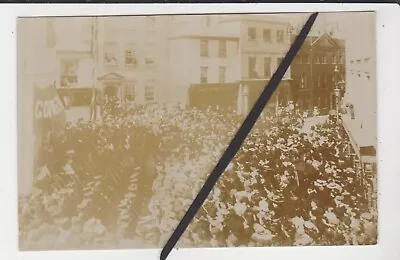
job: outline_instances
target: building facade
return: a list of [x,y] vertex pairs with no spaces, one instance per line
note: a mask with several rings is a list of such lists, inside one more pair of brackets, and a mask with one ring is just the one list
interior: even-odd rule
[[55,47],[56,51],[55,64],[56,62],[56,78],[55,76],[56,85],[65,103],[78,106],[89,102],[90,98],[90,89],[94,86],[93,75],[93,60],[91,50],[92,39],[91,36],[91,30],[92,18],[79,18],[73,19],[66,17],[55,18],[56,43]]
[[[377,182],[376,170],[377,170],[376,160],[377,138],[377,82],[376,75],[377,71],[376,64],[376,46],[375,17],[375,13],[363,13],[358,15],[357,19],[351,19],[352,24],[347,33],[346,47],[350,50],[346,54],[346,91],[344,95],[343,105],[347,108],[347,113],[342,116],[343,125],[351,141],[353,154],[358,172],[359,178],[368,192],[364,195],[369,199],[370,203],[376,206]],[[350,29],[357,28],[356,31]]]
[[[239,52],[239,62],[241,65],[239,83],[241,84],[242,92],[248,95],[248,100],[241,103],[246,104],[244,113],[251,108],[274,73],[289,49],[290,45],[290,39],[288,31],[290,24],[287,18],[280,15],[263,15],[254,14],[250,15],[227,15],[218,17],[223,30],[234,31],[238,31],[240,39]],[[291,72],[289,68],[273,96],[268,104],[269,107],[274,107],[278,104],[286,104],[291,98]]]
[[57,86],[63,94],[73,92],[73,105],[88,105],[92,94],[92,88],[101,89],[107,97],[126,98],[142,103],[164,101],[165,93],[165,85],[164,80],[167,75],[165,69],[167,65],[167,39],[166,35],[169,17],[158,17],[146,16],[134,17],[136,22],[132,23],[132,17],[122,17],[80,18],[73,19],[67,18],[57,18]]
[[[170,101],[177,101],[183,104],[189,104],[189,90],[190,86],[201,85],[205,87],[210,86],[220,86],[236,82],[240,79],[239,46],[239,31],[225,30],[220,25],[217,16],[191,16],[189,21],[185,15],[181,17],[177,16],[175,22],[178,23],[177,28],[172,32],[168,38],[168,52],[169,56],[168,60],[169,64],[167,68],[169,77],[169,84],[172,90],[171,93]],[[196,30],[192,30],[195,25]],[[203,100],[204,105],[207,101]]]
[[165,102],[168,85],[164,83],[168,74],[165,70],[168,64],[167,36],[169,27],[170,18],[165,16],[142,16],[140,17],[135,17],[132,23],[132,17],[114,17],[99,19],[99,40],[98,38],[99,50],[98,65],[96,73],[98,82],[97,86],[103,88],[106,95],[115,95],[120,98],[126,97],[131,100],[141,103],[156,102]]
[[[93,87],[101,89],[106,96],[129,99],[139,103],[160,102],[179,102],[188,105],[188,94],[190,85],[225,84],[237,83],[243,87],[249,87],[249,107],[255,101],[289,49],[290,37],[288,32],[289,24],[286,18],[278,15],[210,15],[188,16],[178,15],[174,16],[137,16],[132,23],[132,17],[103,17],[99,18],[85,17],[72,19],[56,18],[57,43],[56,48],[56,84],[63,96],[68,96],[73,105],[89,105]],[[274,107],[277,102],[283,104],[292,99],[292,94],[290,90],[291,73],[289,68],[270,105]]]
[[[291,66],[291,73],[293,80],[292,84],[294,101],[298,104],[300,110],[307,111],[311,111],[315,107],[320,108],[321,112],[326,114],[331,110],[335,110],[337,101],[335,90],[337,88],[341,89],[340,96],[344,94],[345,64],[345,44],[344,40],[332,37],[329,33],[325,33],[318,36],[309,36],[304,43],[294,60]],[[294,35],[292,41],[296,36]]]

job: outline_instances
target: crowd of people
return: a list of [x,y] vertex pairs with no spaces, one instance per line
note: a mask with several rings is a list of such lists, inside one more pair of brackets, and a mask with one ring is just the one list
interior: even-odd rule
[[[301,131],[304,120],[299,114],[284,108],[279,117],[264,114],[246,140],[244,145],[219,181],[182,240],[181,246],[208,246],[323,245],[366,244],[376,242],[376,214],[368,209],[360,182],[356,178],[352,160],[348,153],[349,145],[346,135],[334,120],[330,120],[323,125],[314,126],[311,132]],[[207,112],[207,118],[212,118],[207,125],[199,123],[199,128],[193,128],[194,132],[183,129],[190,135],[197,135],[201,140],[202,147],[193,150],[192,138],[187,139],[181,149],[185,150],[196,151],[196,156],[183,158],[171,158],[172,161],[160,169],[159,180],[155,183],[153,200],[151,206],[153,217],[152,227],[158,226],[160,246],[164,243],[175,227],[229,142],[240,122],[234,113],[225,113],[220,110]],[[192,118],[199,118],[202,113],[193,111]],[[188,153],[181,153],[182,157]]]
[[[105,113],[102,121],[94,123],[81,121],[69,126],[52,144],[53,162],[57,162],[46,170],[57,174],[41,174],[37,186],[40,190],[22,201],[20,212],[21,239],[27,247],[58,247],[66,247],[91,246],[97,243],[130,247],[162,247],[183,216],[244,119],[232,110],[213,108],[206,110],[168,105],[133,106],[127,107],[125,103],[123,109],[112,105],[114,113]],[[255,125],[239,152],[223,174],[205,203],[179,242],[180,246],[189,247],[324,245],[342,245],[373,244],[377,241],[376,210],[368,208],[363,190],[353,168],[352,158],[348,155],[349,143],[339,124],[329,119],[325,124],[312,126],[312,131],[303,129],[304,119],[299,112],[288,108],[282,108],[277,114],[264,112]],[[143,153],[143,140],[150,140],[150,153],[154,154],[155,175],[148,189],[149,199],[144,205],[138,197],[138,180],[143,173],[137,160]]]

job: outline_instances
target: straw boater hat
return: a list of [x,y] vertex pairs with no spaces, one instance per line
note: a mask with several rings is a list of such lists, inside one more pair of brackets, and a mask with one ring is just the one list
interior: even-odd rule
[[373,217],[371,213],[364,213],[362,214],[361,215],[361,219],[363,220],[370,221],[374,218]]
[[336,215],[332,212],[328,212],[324,214],[324,217],[322,221],[323,221],[325,225],[332,227],[333,227],[339,224],[340,221],[339,220]]
[[310,221],[305,221],[304,224],[304,226],[306,230],[311,230],[316,231],[319,229]]
[[330,183],[326,185],[327,188],[333,190],[338,190],[340,192],[344,189],[338,184],[334,182],[330,182]]
[[318,179],[319,180],[314,181],[314,184],[315,186],[324,187],[327,185],[327,181]]

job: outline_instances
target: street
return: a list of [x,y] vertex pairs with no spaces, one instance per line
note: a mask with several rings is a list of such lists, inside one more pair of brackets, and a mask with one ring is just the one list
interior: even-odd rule
[[328,117],[329,116],[318,116],[316,117],[312,117],[306,118],[302,129],[304,132],[308,132],[311,131],[311,127],[315,125],[322,124],[327,121]]

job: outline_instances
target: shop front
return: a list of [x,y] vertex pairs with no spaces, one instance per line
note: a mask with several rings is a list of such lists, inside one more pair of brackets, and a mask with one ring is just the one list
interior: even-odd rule
[[239,83],[217,83],[213,84],[211,83],[209,84],[195,84],[191,85],[188,92],[189,106],[196,107],[196,108],[205,109],[209,107],[217,107],[227,109],[234,109],[236,105],[239,87]]
[[[269,110],[274,111],[278,105],[283,106],[287,106],[289,102],[293,100],[291,88],[291,80],[282,80],[270,99],[266,105],[266,109]],[[248,111],[251,109],[269,82],[268,80],[262,79],[253,79],[251,80],[244,80],[240,81],[240,84],[245,87],[248,93],[247,108],[244,108]]]

